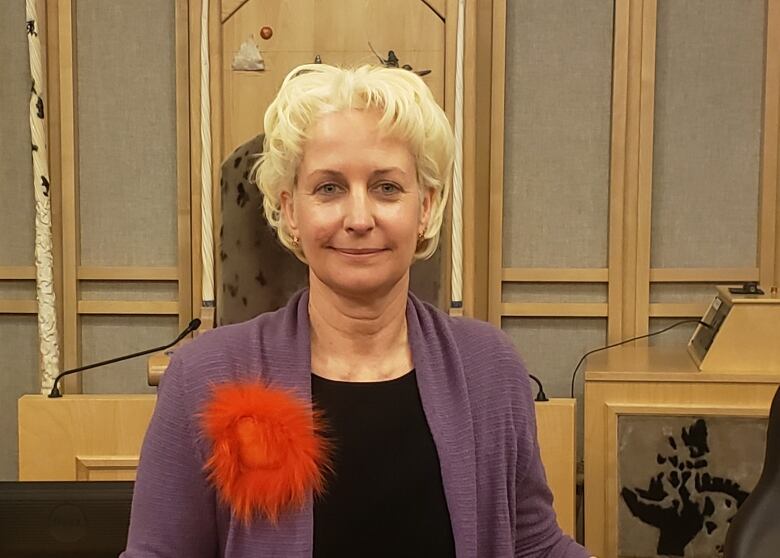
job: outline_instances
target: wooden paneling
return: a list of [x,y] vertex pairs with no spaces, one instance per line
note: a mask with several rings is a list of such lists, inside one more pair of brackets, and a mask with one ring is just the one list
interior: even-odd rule
[[126,455],[90,455],[88,456],[76,455],[76,476],[75,480],[82,481],[134,481],[139,460],[139,455],[124,456]]
[[554,498],[553,503],[559,525],[564,532],[572,537],[576,537],[575,487],[576,483],[576,460],[575,399],[553,399],[547,402],[539,402],[535,403],[540,451],[548,483],[552,490]]
[[[80,350],[81,344],[77,306],[78,296],[78,286],[77,271],[80,261],[78,183],[78,139],[76,121],[76,71],[74,6],[71,0],[63,0],[58,3],[59,10],[57,14],[58,21],[59,89],[60,138],[62,209],[62,266],[63,280],[62,297],[63,319],[61,323],[63,344],[62,355],[62,363],[64,369],[77,367],[80,363]],[[82,389],[80,376],[72,376],[64,380],[64,388],[66,392],[78,392]]]
[[606,283],[608,280],[608,269],[585,268],[503,268],[501,277],[503,282],[550,282],[573,283]]
[[119,466],[125,476],[133,459],[137,460],[144,435],[153,411],[156,397],[152,395],[70,395],[57,400],[38,395],[25,395],[19,401],[18,409],[19,429],[19,480],[76,480],[79,474],[92,480],[92,474],[98,475],[96,468],[109,469]]
[[163,281],[167,280],[174,281],[178,279],[178,267],[137,267],[79,266],[77,270],[77,278],[80,280],[97,280],[120,281],[136,280],[137,281]]
[[607,304],[590,303],[503,303],[501,306],[501,316],[550,317],[606,317],[608,308]]
[[34,266],[0,266],[0,280],[35,280],[36,276],[36,271]]
[[780,286],[780,3],[776,0],[768,0],[767,5],[767,17],[764,94],[764,105],[761,170],[760,181],[759,253],[760,282],[765,286]]
[[501,321],[503,253],[503,210],[504,123],[506,71],[506,0],[493,0],[493,11],[492,59],[493,77],[491,91],[490,161],[489,230],[488,287],[489,291],[488,302],[488,320],[499,328]]

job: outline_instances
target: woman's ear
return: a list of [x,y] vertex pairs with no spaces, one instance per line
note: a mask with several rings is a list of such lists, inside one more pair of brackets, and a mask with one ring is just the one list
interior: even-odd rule
[[420,219],[420,228],[419,233],[425,233],[428,227],[430,221],[433,203],[434,191],[431,187],[426,189],[422,197],[422,201]]
[[297,223],[295,216],[293,194],[289,191],[282,191],[280,196],[281,214],[283,224],[291,236],[295,237],[299,236],[298,231]]

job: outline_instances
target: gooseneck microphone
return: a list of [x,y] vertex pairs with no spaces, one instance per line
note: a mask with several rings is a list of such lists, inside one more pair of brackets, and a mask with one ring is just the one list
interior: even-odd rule
[[548,402],[549,400],[544,390],[542,383],[539,378],[529,373],[530,379],[534,381],[538,386],[539,390],[535,398],[535,402]]
[[155,352],[162,351],[175,345],[185,337],[199,328],[201,324],[201,320],[196,318],[190,321],[187,327],[171,342],[163,346],[157,347],[123,356],[117,357],[111,359],[61,372],[55,379],[51,391],[47,397],[51,398],[63,397],[58,388],[58,383],[60,379],[67,375],[82,372],[94,368],[111,364]]

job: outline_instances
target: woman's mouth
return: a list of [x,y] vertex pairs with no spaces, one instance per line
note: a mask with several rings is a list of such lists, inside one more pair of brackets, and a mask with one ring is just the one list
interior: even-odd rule
[[368,256],[380,253],[386,250],[383,248],[340,248],[334,247],[333,249],[340,253],[350,256]]

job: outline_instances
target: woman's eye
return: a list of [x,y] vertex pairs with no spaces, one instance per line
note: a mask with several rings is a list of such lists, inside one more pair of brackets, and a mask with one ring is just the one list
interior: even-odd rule
[[329,195],[337,193],[339,189],[338,185],[332,183],[328,183],[320,186],[316,189],[316,193],[320,193]]
[[384,194],[388,195],[393,194],[400,192],[400,188],[398,185],[391,183],[383,183],[379,185],[380,191]]

